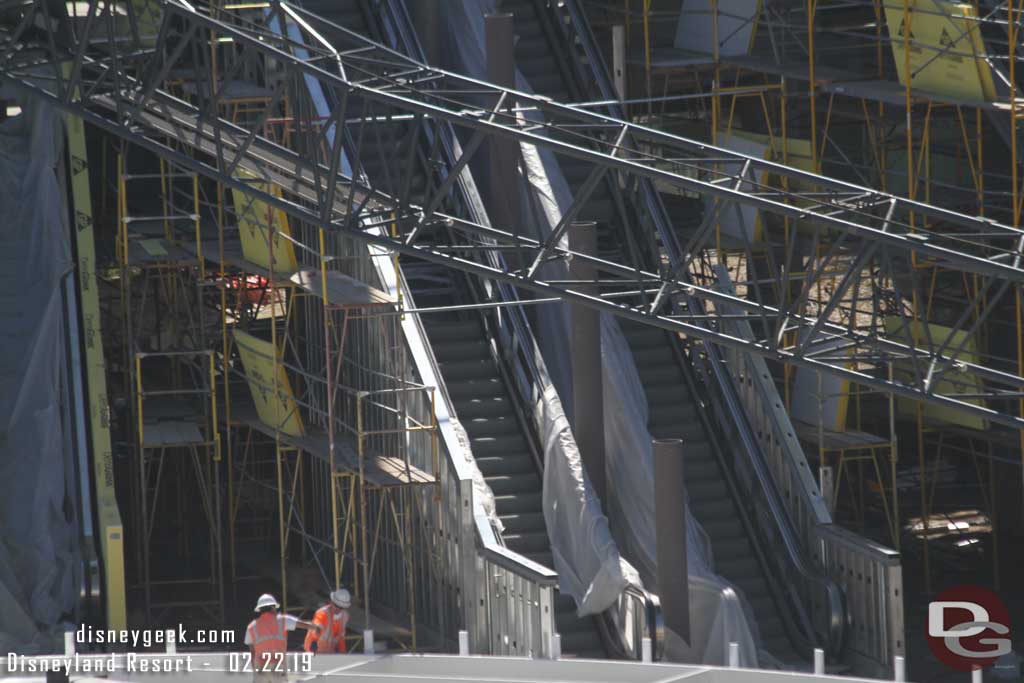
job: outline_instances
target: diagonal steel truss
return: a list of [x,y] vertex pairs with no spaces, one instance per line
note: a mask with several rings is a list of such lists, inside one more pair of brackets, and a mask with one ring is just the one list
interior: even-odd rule
[[[967,411],[1019,429],[1024,423],[1015,412],[1024,381],[1007,363],[979,362],[965,353],[970,339],[1024,281],[1022,230],[774,163],[425,66],[284,2],[252,21],[221,11],[217,16],[179,0],[161,0],[163,14],[154,48],[141,38],[132,9],[96,0],[71,5],[84,13],[68,17],[65,3],[24,0],[0,3],[0,82],[24,95],[40,98],[105,130],[238,191],[256,196],[306,223],[414,257],[712,342],[834,374],[885,391]],[[496,137],[506,137],[588,165],[588,179],[552,235],[539,239],[529,225],[487,226],[441,211],[463,169]],[[590,199],[590,189],[609,176],[628,191],[644,179],[702,196],[706,206],[699,224],[668,235],[641,221],[629,238],[656,252],[671,252],[671,264],[653,272],[628,256],[613,260],[569,252],[561,238],[571,220]],[[264,131],[281,114],[280,100],[306,92],[313,83],[337,104],[329,122],[293,115],[292,125],[316,125],[316,153],[271,141]],[[913,303],[927,287],[921,266],[973,277],[977,285],[937,321],[953,332],[934,336]],[[228,97],[224,84],[254,71],[270,95],[245,128],[218,116]],[[721,224],[743,220],[742,206],[784,221],[796,239],[774,244],[752,241],[741,228],[738,245],[721,246]],[[390,123],[428,117],[452,126],[463,141],[460,159],[444,169],[425,127],[411,125],[402,140],[381,140]],[[598,294],[586,283],[545,278],[544,263],[571,258],[592,262],[598,273]],[[418,150],[429,155],[438,177],[426,190],[414,190],[402,162]],[[401,181],[374,188],[358,170],[372,157],[392,165]],[[740,339],[718,329],[723,310],[748,317],[757,333],[754,339]],[[731,261],[744,260],[735,295],[720,285],[717,266]],[[354,172],[343,174],[341,129],[355,142]],[[171,79],[193,85],[191,102],[170,94]],[[231,45],[231,59],[214,67],[211,45]],[[518,254],[500,267],[478,255],[489,251]],[[283,190],[280,196],[241,178],[241,170]],[[801,256],[792,244],[813,245],[812,256]],[[900,323],[886,331],[885,317]]]

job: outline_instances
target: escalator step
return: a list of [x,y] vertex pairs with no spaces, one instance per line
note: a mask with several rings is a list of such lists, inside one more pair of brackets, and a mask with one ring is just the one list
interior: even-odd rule
[[716,563],[725,562],[748,557],[752,555],[753,551],[749,542],[746,537],[731,539],[712,539],[712,552]]
[[536,467],[533,461],[525,452],[521,454],[511,454],[493,457],[475,457],[476,463],[485,477],[493,477],[506,475],[527,474],[535,474]]
[[522,513],[503,515],[499,517],[506,533],[517,533],[543,531],[546,529],[543,514],[539,512],[530,512],[526,513]]
[[449,393],[452,399],[457,405],[463,401],[477,399],[493,398],[504,393],[504,389],[498,377],[489,377],[472,380],[465,380],[454,382],[447,382]]
[[[429,335],[433,343],[449,341],[463,341],[467,339],[482,339],[484,334],[479,324],[475,321],[440,321],[433,324],[428,323]],[[428,320],[431,316],[427,316]]]
[[[666,382],[662,383],[643,383],[649,406],[674,405],[690,405],[691,401],[688,393],[681,383],[677,382]],[[675,376],[670,374],[669,379]]]
[[716,571],[727,579],[738,584],[742,584],[744,577],[756,577],[761,576],[762,570],[759,563],[755,557],[748,556],[746,557],[722,560],[720,562],[717,557],[714,558]]
[[698,505],[703,501],[711,501],[720,499],[724,497],[728,497],[730,493],[724,481],[720,477],[715,479],[700,481],[691,481],[687,482],[687,491],[691,505]]
[[485,476],[485,479],[495,495],[510,495],[526,493],[539,490],[541,487],[540,479],[536,473],[529,473],[525,474],[514,474],[490,476]]
[[703,482],[711,480],[719,480],[722,476],[719,466],[712,457],[703,458],[695,456],[693,452],[686,450],[684,453],[684,464],[683,466],[685,479],[688,489],[691,483]]
[[503,396],[498,396],[491,398],[480,398],[463,400],[459,402],[457,407],[458,415],[461,420],[466,421],[476,418],[494,418],[509,415],[511,410],[507,399]]
[[517,420],[511,414],[494,418],[482,418],[462,419],[463,425],[472,440],[488,437],[497,438],[508,436],[516,436],[520,434],[520,426]]
[[495,500],[496,508],[499,515],[514,513],[525,513],[536,512],[541,509],[542,497],[540,493],[523,493],[504,495],[496,495]]
[[502,537],[507,547],[516,552],[522,554],[533,552],[540,552],[546,550],[551,546],[546,531],[518,533],[509,533],[506,531]]
[[693,509],[693,513],[702,524],[706,524],[725,519],[725,520],[736,519],[736,511],[734,502],[730,499],[705,502],[690,501]]
[[512,436],[507,436],[503,438],[488,437],[470,438],[471,448],[475,458],[514,456],[527,455],[527,446],[519,434]]
[[662,403],[649,406],[649,423],[654,424],[671,423],[672,421],[683,422],[698,422],[697,408],[693,404],[678,402],[672,403]]
[[446,380],[450,382],[458,382],[464,380],[472,380],[483,377],[491,378],[497,375],[497,371],[491,358],[486,358],[448,360],[440,361],[440,368]]
[[439,343],[434,346],[435,356],[439,362],[445,362],[465,360],[478,360],[491,358],[489,346],[483,339],[468,339],[470,340],[453,341],[445,343]]

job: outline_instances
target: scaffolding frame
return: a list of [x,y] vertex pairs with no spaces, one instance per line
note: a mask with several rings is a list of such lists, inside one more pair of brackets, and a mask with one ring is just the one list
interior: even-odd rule
[[[740,98],[760,99],[747,113],[760,109],[770,138],[781,138],[781,163],[791,165],[787,154],[794,129],[809,140],[814,171],[821,172],[823,162],[838,165],[864,185],[876,184],[888,192],[1019,226],[1023,194],[1018,126],[1022,116],[1017,81],[1022,7],[1014,0],[994,4],[983,13],[955,15],[965,25],[939,47],[914,38],[914,17],[949,18],[946,10],[910,0],[863,0],[854,3],[811,0],[786,6],[760,2],[755,17],[760,45],[744,56],[718,54],[721,13],[715,0],[710,3],[714,52],[679,60],[678,67],[660,66],[646,37],[654,17],[646,1],[637,12],[625,1],[622,21],[642,20],[645,39],[642,47],[647,100],[665,105],[674,101],[700,106],[710,123],[709,139],[716,145],[732,133]],[[957,320],[952,327],[965,332],[963,345],[976,339],[979,362],[1024,367],[1024,332],[1020,286],[1006,281],[986,283],[940,260],[914,252],[908,264],[917,281],[897,295],[906,301],[903,324],[917,341],[930,320]],[[963,434],[963,429],[928,416],[927,402],[918,402],[910,421],[916,434],[914,454],[922,479],[918,504],[927,539],[935,480],[928,482],[930,449],[950,435],[966,439],[972,446],[961,450],[975,462],[996,446],[1006,447],[1006,434],[1013,434],[1024,466],[1024,430],[1004,432],[983,427]],[[996,91],[984,99],[958,98],[918,88],[913,79],[927,66],[944,57],[966,60],[990,71]],[[864,127],[863,146],[871,152],[868,164],[857,163],[834,130],[850,124]],[[1016,349],[1013,358],[985,355],[986,339],[996,336],[1011,327]],[[683,85],[683,93],[660,98],[652,90],[651,81],[662,78],[667,92],[670,78]],[[956,160],[957,180],[952,183],[935,170],[943,155]],[[912,211],[906,215],[913,231],[933,229],[931,218]],[[1008,155],[985,153],[996,134],[987,130],[994,127],[1007,142]],[[902,50],[903,79],[893,72],[888,51]],[[903,28],[892,36],[886,33],[887,10],[899,17]],[[926,593],[933,590],[927,542],[923,543]],[[794,366],[785,365],[782,382],[789,406]],[[864,21],[830,21],[830,14],[860,12]],[[985,502],[994,529],[998,524],[991,486]],[[980,53],[965,37],[976,31],[985,42]],[[840,67],[828,58],[841,44],[846,62]],[[1007,401],[1005,409],[1024,414],[1024,400]],[[902,172],[889,163],[894,153],[905,158]],[[816,298],[829,311],[835,292]],[[993,531],[991,548],[994,558],[999,558],[998,538]],[[911,54],[924,54],[922,66],[912,66]],[[786,220],[784,242],[789,243],[790,221]],[[896,498],[896,477],[893,469],[891,495]],[[741,275],[741,266],[730,261],[730,269]],[[971,400],[992,401],[975,392]],[[998,562],[992,581],[999,584]],[[988,448],[975,449],[974,442],[986,443]],[[857,59],[858,51],[874,58]],[[822,449],[826,438],[814,439]],[[891,447],[893,468],[898,457]],[[882,443],[867,452],[886,448]]]
[[[116,253],[119,275],[122,358],[125,384],[123,396],[129,398],[133,452],[130,483],[137,576],[147,623],[159,623],[177,613],[179,623],[196,608],[213,619],[224,620],[224,591],[220,472],[221,446],[217,408],[216,364],[213,352],[206,347],[206,323],[200,303],[207,283],[203,259],[185,252],[180,245],[181,223],[188,227],[183,231],[199,238],[199,177],[158,160],[155,171],[132,172],[124,149],[117,157],[117,226]],[[168,513],[175,515],[175,556],[183,558],[205,558],[206,562],[183,578],[155,577],[154,557],[155,531],[167,528]],[[155,214],[129,197],[130,187],[140,182],[160,186]],[[204,553],[191,546],[197,528],[186,495],[190,492],[198,496],[201,525],[209,541]],[[176,598],[177,589],[186,587],[198,592],[196,599],[185,601]]]

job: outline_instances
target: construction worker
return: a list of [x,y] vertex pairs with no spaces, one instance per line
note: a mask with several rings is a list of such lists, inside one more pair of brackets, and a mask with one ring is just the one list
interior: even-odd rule
[[349,618],[347,610],[351,605],[351,595],[346,589],[337,589],[330,594],[330,601],[316,611],[313,622],[318,628],[318,634],[311,631],[306,635],[304,647],[307,652],[314,652],[319,654],[346,653],[347,649],[345,638],[346,629]]
[[302,620],[290,615],[279,613],[280,605],[272,594],[262,594],[258,600],[254,611],[259,615],[247,627],[244,643],[250,647],[255,683],[279,683],[287,678],[288,663],[285,657],[287,646],[287,633],[299,627],[311,631],[317,631],[317,626],[311,622]]

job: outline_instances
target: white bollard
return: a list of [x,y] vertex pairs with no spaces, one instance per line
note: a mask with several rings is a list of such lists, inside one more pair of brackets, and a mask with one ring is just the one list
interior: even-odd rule
[[364,654],[370,655],[375,654],[375,647],[373,629],[367,629],[363,631],[363,636]]
[[561,637],[559,633],[553,633],[551,637],[551,660],[559,660],[561,656]]
[[75,651],[75,632],[71,631],[65,631],[64,636],[65,656],[70,657],[74,655]]
[[650,637],[642,637],[642,661],[646,663],[650,663],[653,661],[652,646],[652,642]]
[[469,646],[468,631],[464,630],[459,630],[459,656],[469,656]]
[[735,642],[729,642],[728,661],[728,666],[731,668],[739,668],[739,644]]
[[166,650],[167,654],[176,654],[176,631],[172,629],[168,629],[165,631],[166,637]]
[[894,681],[899,682],[905,682],[906,678],[905,659],[903,656],[894,656]]
[[976,668],[971,671],[971,677],[972,683],[983,683],[983,670],[980,668]]
[[825,654],[823,649],[815,648],[814,651],[814,673],[822,676],[825,672]]

